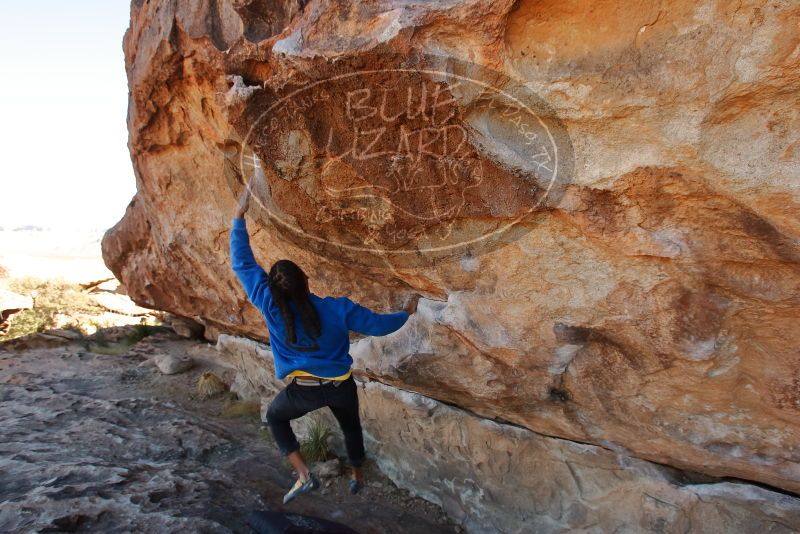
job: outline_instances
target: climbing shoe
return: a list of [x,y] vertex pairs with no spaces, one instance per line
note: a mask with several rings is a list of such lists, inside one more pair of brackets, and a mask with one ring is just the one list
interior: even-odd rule
[[349,489],[350,493],[354,495],[358,493],[362,488],[363,486],[362,482],[356,479],[351,479],[349,482]]
[[310,491],[319,487],[320,483],[315,474],[311,473],[309,477],[305,482],[300,479],[299,478],[290,491],[284,496],[283,501],[285,505],[300,495],[310,492]]

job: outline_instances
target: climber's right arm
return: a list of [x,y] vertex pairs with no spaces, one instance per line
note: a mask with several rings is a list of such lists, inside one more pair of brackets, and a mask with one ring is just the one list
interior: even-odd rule
[[248,206],[250,189],[248,185],[241,196],[234,216],[230,238],[231,262],[233,269],[245,290],[250,301],[261,310],[266,308],[270,294],[267,274],[256,261],[251,248],[244,215]]

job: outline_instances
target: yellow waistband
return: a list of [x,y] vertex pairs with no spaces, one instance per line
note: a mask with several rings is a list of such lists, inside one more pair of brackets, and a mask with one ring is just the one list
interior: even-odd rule
[[352,375],[351,371],[349,371],[345,374],[337,377],[321,377],[301,370],[297,370],[287,375],[288,378],[299,377],[308,377],[317,378],[325,380],[329,380],[342,381],[347,379]]

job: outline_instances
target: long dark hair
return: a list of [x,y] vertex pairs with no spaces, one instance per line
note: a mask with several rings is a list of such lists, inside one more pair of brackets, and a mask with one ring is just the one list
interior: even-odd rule
[[300,267],[290,260],[279,260],[272,267],[269,273],[269,284],[273,299],[280,311],[286,328],[287,341],[292,344],[297,343],[294,316],[289,305],[290,301],[294,304],[300,316],[305,331],[313,340],[321,336],[321,326],[317,312],[311,302],[306,275]]

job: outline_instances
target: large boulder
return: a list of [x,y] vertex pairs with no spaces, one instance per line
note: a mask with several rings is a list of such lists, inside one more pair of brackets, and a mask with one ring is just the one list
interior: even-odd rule
[[390,337],[360,341],[352,351],[361,375],[541,433],[711,475],[746,479],[792,492],[800,492],[800,260],[797,180],[800,176],[800,11],[795,2],[677,2],[662,10],[657,3],[472,0],[409,3],[373,2],[222,0],[218,2],[134,2],[124,44],[130,90],[128,125],[138,191],[122,220],[103,238],[104,259],[138,304],[197,319],[211,330],[268,339],[261,315],[248,303],[229,266],[228,233],[237,195],[252,176],[256,198],[248,217],[255,254],[264,265],[288,256],[306,269],[317,294],[346,295],[378,310],[393,310],[413,291],[427,296],[410,325]]

